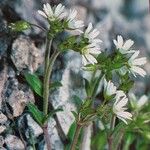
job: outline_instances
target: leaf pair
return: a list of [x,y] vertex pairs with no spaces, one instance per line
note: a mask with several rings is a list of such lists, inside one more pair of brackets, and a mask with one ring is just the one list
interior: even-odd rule
[[[42,97],[43,86],[41,81],[37,75],[35,74],[26,73],[25,76],[25,78],[28,83],[31,87],[33,91],[37,94]],[[50,90],[53,90],[57,88],[62,86],[62,84],[58,81],[56,81],[50,84]]]
[[33,117],[40,126],[42,126],[47,122],[50,117],[51,117],[56,113],[60,111],[61,111],[63,110],[59,108],[54,110],[50,112],[49,113],[48,115],[44,115],[44,113],[37,108],[37,106],[30,102],[30,104],[29,102],[27,106],[30,113],[31,113]]

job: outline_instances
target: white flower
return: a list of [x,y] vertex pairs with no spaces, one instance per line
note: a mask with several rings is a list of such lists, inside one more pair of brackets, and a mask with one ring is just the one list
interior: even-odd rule
[[39,10],[38,11],[39,14],[51,21],[58,20],[56,19],[61,20],[65,17],[66,17],[66,12],[64,11],[65,7],[61,4],[58,4],[53,10],[52,7],[48,4],[49,3],[43,5],[43,11]]
[[89,23],[89,24],[83,35],[84,35],[84,38],[88,38],[89,42],[88,40],[89,44],[88,45],[84,47],[81,51],[82,59],[83,64],[85,65],[89,63],[93,64],[97,63],[97,61],[93,55],[97,55],[101,53],[100,48],[100,47],[99,43],[102,42],[101,40],[96,38],[98,36],[99,32],[97,29],[92,30],[93,28],[92,23]]
[[131,53],[136,52],[134,50],[130,50],[131,47],[134,43],[134,41],[130,40],[132,39],[126,40],[124,43],[123,37],[120,35],[118,35],[117,38],[117,40],[113,40],[114,43],[117,49],[119,49],[119,52],[123,54]]
[[[70,10],[70,12],[67,18],[68,23],[68,27],[72,29],[78,29],[84,26],[84,22],[82,20],[78,20],[76,19],[77,13],[78,12],[74,9],[72,10]],[[80,31],[80,30],[79,29],[79,31]]]
[[101,53],[102,52],[98,49],[100,48],[98,47],[94,44],[90,44],[86,46],[81,50],[81,52],[83,65],[87,65],[89,63],[93,64],[97,63],[97,61],[95,57],[92,55],[97,55]]
[[120,95],[116,95],[116,100],[113,106],[113,111],[119,119],[120,119],[127,124],[127,120],[126,122],[127,118],[128,120],[132,120],[132,114],[126,111],[128,109],[125,107],[128,101],[128,98],[126,96]]
[[135,77],[137,73],[138,74],[142,76],[143,78],[146,74],[145,70],[144,70],[138,66],[144,65],[146,62],[146,57],[139,58],[135,58],[139,55],[140,51],[136,51],[130,58],[128,61],[128,63],[130,67],[130,69],[129,67],[131,74],[132,72]]
[[117,88],[111,81],[107,82],[105,78],[104,81],[104,95],[108,96],[109,97],[115,94],[116,94],[117,90]]
[[135,95],[135,94],[132,93],[128,96],[130,96],[130,102],[132,107],[137,109],[141,109],[148,101],[148,97],[145,95],[141,96],[138,101]]
[[[88,38],[90,43],[95,43],[95,44],[101,43],[102,41],[100,39],[96,38],[99,35],[99,31],[97,29],[93,29],[93,26],[92,23],[89,23],[89,25],[88,26],[87,29],[85,30],[84,35],[85,38]],[[93,29],[93,30],[92,29]]]
[[140,108],[144,106],[148,101],[148,97],[146,95],[142,95],[144,96],[141,96],[139,100],[137,102],[137,107]]

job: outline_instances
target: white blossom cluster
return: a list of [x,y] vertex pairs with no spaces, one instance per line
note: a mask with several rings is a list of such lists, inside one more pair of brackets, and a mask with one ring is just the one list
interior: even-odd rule
[[[78,20],[77,17],[77,12],[75,9],[71,10],[68,12],[62,4],[58,4],[58,5],[53,7],[53,9],[48,3],[43,5],[43,10],[38,10],[38,13],[44,17],[50,22],[59,21],[57,22],[65,21],[67,24],[67,29],[70,30],[75,30],[79,32],[79,35],[84,39],[82,40],[89,41],[81,48],[80,52],[82,59],[83,65],[91,64],[93,65],[98,63],[97,59],[96,59],[99,54],[101,53],[100,48],[100,44],[102,41],[98,38],[99,32],[97,29],[94,29],[92,23],[89,23],[87,27],[84,31],[82,31],[82,27],[84,27],[84,23],[82,20]],[[123,37],[121,35],[117,35],[117,40],[114,39],[113,41],[117,49],[121,55],[125,55],[127,57],[128,61],[127,61],[125,66],[121,67],[119,71],[124,75],[128,72],[132,73],[135,77],[138,73],[138,75],[143,76],[142,77],[146,75],[146,72],[140,67],[146,63],[146,59],[145,57],[139,58],[137,58],[140,52],[141,51],[134,50],[130,47],[135,43],[131,39],[124,41]],[[127,120],[132,120],[132,114],[126,111],[127,109],[126,104],[127,106],[128,99],[126,95],[123,91],[119,90],[117,90],[117,87],[110,81],[107,82],[105,78],[104,81],[104,94],[107,98],[112,96],[115,101],[112,107],[112,110],[115,115],[120,119],[127,124]]]
[[99,43],[103,42],[102,41],[96,37],[99,35],[99,31],[97,29],[93,29],[93,25],[90,22],[87,28],[84,32],[79,28],[82,28],[84,26],[84,22],[81,20],[79,20],[75,17],[77,17],[77,11],[74,9],[69,11],[69,13],[65,10],[65,6],[64,6],[61,4],[59,4],[53,8],[52,8],[48,3],[43,5],[43,10],[38,10],[38,13],[50,21],[56,21],[66,20],[68,27],[68,29],[79,31],[79,33],[83,35],[83,37],[88,39],[89,40],[89,44],[82,48],[81,51],[82,61],[85,66],[86,64],[90,63],[92,64],[97,63],[96,57],[95,59],[94,55],[97,55],[101,53],[100,49],[100,45]]
[[120,53],[124,55],[127,54],[132,54],[130,58],[128,60],[128,64],[129,68],[125,67],[125,66],[121,68],[120,67],[120,72],[122,72],[122,74],[126,74],[127,71],[131,72],[136,78],[137,73],[138,74],[143,77],[147,74],[146,73],[145,70],[140,67],[146,63],[146,57],[137,58],[140,52],[139,50],[132,50],[131,47],[134,43],[134,41],[130,40],[132,39],[126,40],[124,43],[123,37],[120,35],[118,35],[117,38],[117,40],[113,40],[114,43],[116,47],[119,51]]
[[104,95],[106,95],[110,97],[110,96],[114,96],[115,101],[113,105],[113,108],[112,109],[114,114],[120,119],[127,124],[127,120],[132,120],[132,114],[126,111],[127,109],[127,107],[124,107],[127,105],[128,101],[128,99],[125,93],[123,93],[125,92],[121,90],[117,90],[117,88],[111,81],[107,82],[105,78],[104,80]]

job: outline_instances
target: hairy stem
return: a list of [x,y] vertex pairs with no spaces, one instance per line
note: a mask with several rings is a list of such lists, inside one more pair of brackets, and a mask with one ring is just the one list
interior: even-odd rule
[[28,22],[31,26],[34,26],[40,29],[45,32],[46,32],[48,31],[44,28],[36,24],[35,24]]
[[[63,130],[61,125],[57,116],[57,114],[54,114],[53,117],[56,123],[56,128],[59,136],[63,144],[65,145],[69,143],[69,140]],[[50,100],[49,103],[49,110],[52,111],[54,110],[54,108]]]
[[76,147],[78,140],[79,136],[82,126],[78,124],[77,124],[75,132],[72,143],[71,144],[70,150],[75,150],[76,148]]
[[113,115],[111,121],[111,125],[110,126],[111,132],[114,130],[116,117],[117,116]]
[[48,102],[49,96],[50,82],[50,78],[53,66],[56,59],[59,54],[59,52],[55,51],[52,55],[50,59],[49,58],[49,62],[48,65],[44,68],[46,68],[44,80],[44,89],[43,96],[44,100],[43,105],[43,111],[46,116],[48,113]]
[[109,150],[112,150],[112,144],[113,140],[112,135],[112,131],[114,130],[116,117],[117,116],[113,115],[111,121],[110,128],[110,132],[108,136],[108,146]]
[[43,129],[45,141],[47,145],[47,150],[51,150],[51,146],[50,139],[48,132],[48,124],[47,124],[45,125],[44,125]]
[[[46,117],[48,114],[48,108],[49,94],[50,82],[50,78],[53,66],[56,59],[59,53],[60,52],[57,52],[55,51],[50,58],[50,54],[52,43],[52,38],[50,41],[47,37],[46,45],[45,60],[44,75],[43,91],[43,112]],[[43,130],[46,144],[47,144],[47,149],[50,150],[51,150],[51,147],[50,138],[48,133],[47,122],[45,126],[44,124]]]

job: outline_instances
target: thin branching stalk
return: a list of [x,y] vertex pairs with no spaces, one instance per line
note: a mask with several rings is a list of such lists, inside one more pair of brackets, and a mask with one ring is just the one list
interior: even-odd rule
[[113,115],[111,121],[110,128],[110,132],[108,136],[108,146],[109,150],[112,150],[112,144],[113,140],[112,135],[112,131],[114,130],[116,117],[117,116]]
[[[53,117],[56,123],[56,128],[59,136],[63,144],[66,145],[69,143],[69,140],[64,132],[60,122],[59,121],[57,114],[54,114]],[[53,111],[54,109],[53,105],[52,104],[50,100],[49,103],[49,111]]]
[[[43,112],[46,117],[48,114],[48,106],[49,96],[50,82],[50,78],[53,66],[56,59],[59,54],[59,52],[55,51],[50,58],[50,55],[52,43],[52,38],[50,41],[47,37],[46,45],[45,60],[44,75],[43,96]],[[47,149],[50,150],[51,150],[51,146],[50,139],[48,132],[48,123],[46,122],[43,128],[44,135],[46,144],[47,144]]]
[[35,24],[28,22],[31,26],[34,26],[40,29],[45,32],[46,32],[48,31],[44,28],[36,24]]
[[48,124],[46,124],[43,128],[44,135],[45,141],[47,145],[47,150],[51,150],[51,145],[48,131]]
[[115,126],[116,117],[117,116],[113,115],[111,121],[111,126],[110,124],[111,133],[113,131]]
[[58,50],[57,52],[56,50],[52,55],[50,59],[49,58],[49,63],[47,67],[46,66],[47,69],[45,73],[44,82],[44,90],[43,88],[44,92],[43,94],[44,98],[43,111],[46,116],[48,113],[48,104],[49,96],[50,82],[50,78],[52,71],[53,66],[56,59],[59,54]]
[[75,132],[72,143],[71,142],[70,150],[75,150],[77,145],[78,140],[82,126],[78,124],[77,124]]

